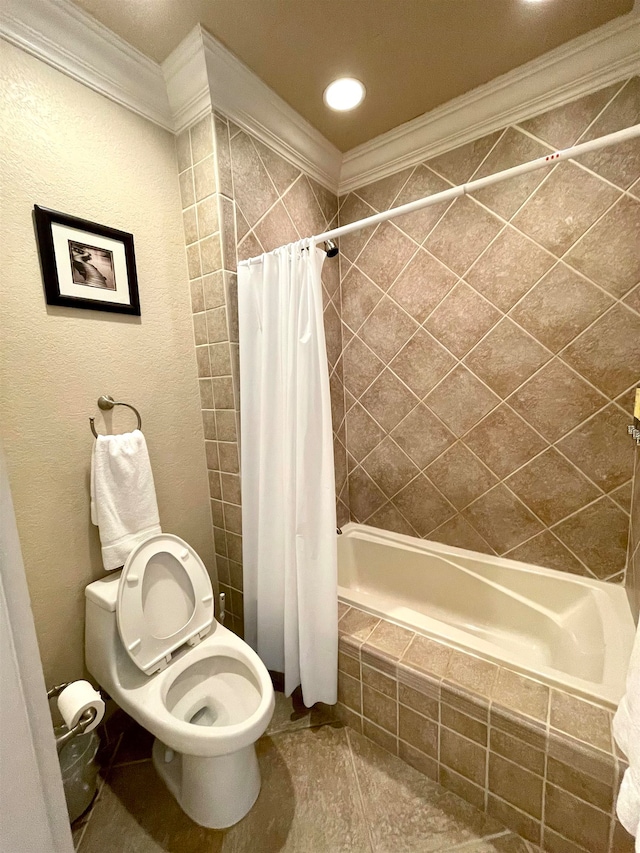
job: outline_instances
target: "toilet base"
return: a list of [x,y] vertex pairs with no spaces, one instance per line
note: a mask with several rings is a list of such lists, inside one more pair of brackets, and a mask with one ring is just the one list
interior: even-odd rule
[[154,767],[182,809],[193,821],[207,828],[224,829],[240,821],[252,808],[260,791],[261,781],[255,746],[251,745],[235,752],[223,756],[203,757],[174,753],[156,738],[152,753]]

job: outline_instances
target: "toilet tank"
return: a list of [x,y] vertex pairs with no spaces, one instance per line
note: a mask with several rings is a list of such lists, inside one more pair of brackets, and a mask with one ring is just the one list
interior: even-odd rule
[[88,585],[85,589],[85,662],[90,673],[104,689],[109,690],[118,681],[117,666],[123,650],[118,630],[116,607],[120,574],[119,570]]

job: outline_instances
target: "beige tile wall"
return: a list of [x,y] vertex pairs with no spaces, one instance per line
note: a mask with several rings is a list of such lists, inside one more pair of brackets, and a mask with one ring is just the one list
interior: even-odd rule
[[[326,259],[323,272],[325,320],[334,425],[338,522],[355,521],[606,579],[622,580],[627,550],[633,449],[625,432],[640,361],[640,264],[637,235],[640,224],[640,154],[632,142],[615,151],[523,178],[441,207],[432,208],[342,239],[340,259]],[[336,225],[337,199],[333,194],[222,116],[209,115],[176,138],[212,514],[220,587],[226,594],[230,626],[242,633],[242,544],[239,463],[239,396],[236,261]],[[536,156],[639,120],[640,87],[636,78],[355,191],[340,200],[340,224]]]
[[[292,165],[259,141],[231,123],[231,152],[238,245],[238,256],[240,260],[268,252],[284,244],[325,231],[337,225],[337,196]],[[325,259],[322,274],[324,309],[324,322],[330,379],[332,415],[334,427],[336,490],[338,525],[349,520],[345,438],[340,281],[340,271],[338,257]]]
[[229,164],[228,128],[224,122],[214,127],[213,115],[209,115],[178,136],[176,142],[188,269],[190,281],[194,336],[199,381],[216,559],[220,590],[226,593],[227,626],[241,634],[243,629],[241,519],[237,409],[237,321],[232,310],[235,281],[235,240],[233,234],[233,216],[224,216],[232,194]]
[[[201,394],[213,526],[220,590],[226,593],[228,626],[243,634],[243,592],[241,498],[239,467],[239,374],[236,259],[242,259],[319,232],[337,223],[337,197],[219,114],[207,116],[176,139],[183,208],[185,238],[191,288],[194,334]],[[325,326],[332,396],[332,411],[336,427],[336,471],[339,518],[343,524],[350,517],[340,495],[346,500],[347,480],[344,428],[344,394],[342,380],[339,262],[328,258],[322,272]]]
[[[342,238],[340,256],[346,429],[337,436],[347,452],[349,507],[353,521],[615,582],[623,580],[627,553],[633,448],[626,431],[634,386],[640,376],[640,143],[636,140],[545,171],[538,171],[458,199]],[[339,222],[343,224],[640,121],[640,81],[636,77],[358,189],[340,199]]]
[[616,820],[615,805],[619,784],[628,764],[615,750],[611,733],[612,711],[510,670],[451,648],[353,608],[339,604],[338,714],[342,721],[493,817],[548,853],[633,853],[633,840]]

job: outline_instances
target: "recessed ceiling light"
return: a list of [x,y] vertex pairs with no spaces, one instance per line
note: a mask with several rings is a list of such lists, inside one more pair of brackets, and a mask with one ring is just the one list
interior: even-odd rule
[[354,78],[339,78],[328,85],[324,92],[324,101],[329,108],[339,111],[345,111],[350,110],[358,106],[364,98],[366,89],[363,84],[358,80]]

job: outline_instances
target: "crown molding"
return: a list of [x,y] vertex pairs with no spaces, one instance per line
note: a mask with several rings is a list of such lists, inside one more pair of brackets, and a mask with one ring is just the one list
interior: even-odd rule
[[337,192],[342,162],[342,153],[291,107],[233,54],[203,29],[202,32],[211,100],[213,107],[299,168],[303,170],[333,192]]
[[392,174],[510,124],[516,123],[640,72],[640,0],[636,0],[635,10],[435,109],[343,154],[220,43],[198,25],[161,65],[149,59],[68,0],[3,0],[0,13],[0,36],[63,73],[169,131],[178,133],[215,108],[329,189],[343,193]]
[[346,152],[343,157],[339,188],[341,194],[399,171],[506,126],[532,117],[640,72],[640,11],[636,2],[634,11],[571,41],[421,116]]
[[67,0],[2,0],[0,18],[0,37],[92,89],[132,111],[168,130],[173,130],[173,121],[161,68],[89,15]]
[[198,25],[186,36],[161,65],[166,87],[169,105],[173,116],[173,130],[178,133],[197,121],[212,110],[212,104],[205,58],[202,28]]

